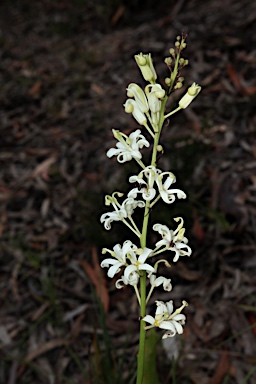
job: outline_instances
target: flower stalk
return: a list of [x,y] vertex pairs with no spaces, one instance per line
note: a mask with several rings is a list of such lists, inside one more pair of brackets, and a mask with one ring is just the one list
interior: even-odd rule
[[[129,181],[133,186],[121,204],[119,200],[125,195],[120,192],[115,192],[110,196],[106,196],[105,202],[107,206],[112,206],[114,210],[103,214],[100,220],[106,230],[110,230],[113,221],[122,221],[139,239],[139,245],[134,244],[129,240],[124,241],[123,245],[117,243],[112,250],[104,248],[102,254],[108,253],[112,256],[101,261],[101,268],[108,268],[108,275],[111,279],[117,274],[123,273],[116,283],[116,288],[120,289],[127,285],[133,286],[140,309],[140,334],[137,361],[137,377],[136,384],[142,384],[145,369],[144,364],[146,330],[154,327],[164,329],[165,333],[162,338],[173,337],[177,334],[182,334],[186,318],[181,312],[188,304],[183,300],[181,308],[174,310],[172,300],[165,303],[160,300],[155,300],[157,308],[154,317],[146,314],[147,310],[147,304],[155,289],[161,286],[169,293],[172,289],[171,279],[158,274],[159,263],[163,263],[168,269],[171,265],[167,259],[157,259],[159,255],[165,252],[174,252],[173,263],[177,262],[181,256],[190,256],[192,252],[185,235],[184,220],[180,217],[173,218],[177,225],[176,229],[170,229],[167,225],[158,223],[153,225],[153,230],[163,237],[151,248],[148,239],[150,226],[149,221],[151,210],[161,198],[168,206],[178,199],[184,199],[187,195],[181,190],[171,186],[177,181],[175,176],[172,172],[159,170],[157,157],[159,152],[163,153],[163,149],[159,142],[166,119],[183,109],[188,107],[201,90],[200,86],[194,82],[187,92],[181,99],[178,106],[170,112],[166,112],[167,102],[171,93],[182,87],[184,78],[180,76],[182,68],[189,63],[182,56],[182,52],[186,46],[185,40],[187,36],[178,36],[174,48],[170,49],[171,57],[164,59],[170,72],[170,77],[165,79],[167,90],[157,83],[157,76],[151,55],[141,53],[134,57],[143,77],[148,83],[144,90],[138,85],[132,82],[127,89],[127,99],[124,105],[125,113],[131,113],[133,117],[149,137],[148,140],[139,128],[128,136],[114,129],[113,134],[117,141],[116,148],[112,148],[107,151],[108,158],[116,156],[119,164],[134,160],[141,166],[140,174],[130,176]],[[153,137],[153,141],[150,164],[144,164],[142,151],[149,147]],[[140,226],[132,217],[136,208],[144,208],[143,221]]]

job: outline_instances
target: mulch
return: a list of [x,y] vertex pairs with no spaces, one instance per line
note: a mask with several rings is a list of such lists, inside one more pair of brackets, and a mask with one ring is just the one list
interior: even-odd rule
[[[126,96],[125,89],[130,82],[143,83],[133,57],[138,52],[151,52],[160,78],[164,79],[168,73],[164,61],[178,34],[184,32],[188,34],[184,56],[190,60],[184,71],[186,86],[195,81],[204,88],[188,109],[172,118],[164,129],[161,143],[166,153],[158,162],[162,169],[173,171],[177,176],[177,186],[185,190],[190,198],[152,217],[170,224],[177,213],[185,218],[186,234],[193,250],[192,258],[181,260],[165,274],[171,278],[174,286],[171,296],[177,307],[184,298],[189,302],[184,337],[170,345],[165,345],[165,364],[159,357],[159,366],[163,366],[162,383],[170,383],[171,358],[178,348],[180,355],[176,368],[177,382],[184,384],[255,383],[256,359],[256,278],[256,150],[255,79],[256,59],[255,2],[248,0],[183,1],[131,2],[128,6],[120,2],[66,1],[31,1],[3,1],[0,6],[0,52],[1,56],[0,131],[0,375],[1,383],[94,383],[89,365],[89,356],[97,356],[96,337],[102,339],[102,326],[95,297],[91,292],[94,287],[106,313],[107,324],[117,355],[122,354],[129,329],[130,335],[127,356],[135,356],[138,337],[138,314],[136,301],[128,288],[116,292],[114,285],[100,269],[101,249],[127,239],[128,233],[118,222],[109,233],[99,224],[99,217],[105,211],[104,196],[118,189],[126,192],[128,176],[138,171],[131,163],[121,166],[113,159],[107,159],[105,153],[114,144],[111,129],[115,128],[127,133],[136,128],[136,122],[122,109]],[[151,299],[170,300],[170,294],[162,292]],[[131,360],[126,356],[124,378],[128,377]],[[184,88],[173,93],[173,105],[184,92]]]

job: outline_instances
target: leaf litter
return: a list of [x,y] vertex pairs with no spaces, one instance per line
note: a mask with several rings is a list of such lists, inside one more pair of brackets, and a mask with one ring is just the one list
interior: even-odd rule
[[[92,382],[84,373],[90,372],[89,358],[95,352],[95,334],[103,336],[96,303],[91,291],[93,285],[107,313],[107,325],[118,356],[123,356],[126,332],[129,336],[124,369],[124,378],[129,374],[130,357],[136,354],[138,319],[136,301],[129,290],[116,291],[112,282],[99,274],[100,250],[103,245],[125,240],[126,231],[118,224],[109,237],[97,221],[102,211],[105,191],[126,188],[122,183],[123,175],[113,159],[106,161],[105,151],[113,144],[111,128],[123,130],[128,133],[134,126],[134,121],[122,110],[127,84],[140,81],[139,73],[132,59],[135,53],[152,51],[156,65],[164,77],[166,70],[162,63],[177,34],[184,30],[188,32],[187,56],[191,62],[185,73],[187,83],[195,81],[203,85],[202,94],[185,113],[174,118],[165,129],[163,141],[166,157],[159,160],[163,168],[172,169],[188,192],[189,198],[184,214],[180,206],[174,208],[186,217],[191,229],[188,233],[194,251],[192,257],[171,269],[168,276],[176,281],[172,297],[178,303],[184,296],[189,303],[183,344],[176,369],[177,383],[255,383],[256,345],[255,333],[256,281],[255,277],[256,201],[255,174],[256,168],[255,61],[255,35],[252,31],[256,16],[255,4],[248,0],[204,1],[157,2],[153,8],[150,0],[140,5],[134,3],[95,7],[93,2],[49,2],[45,0],[38,3],[4,1],[0,7],[1,31],[1,62],[0,217],[0,320],[0,376],[3,383],[66,383],[69,379],[76,383]],[[162,383],[171,382],[170,363],[167,356],[158,362],[165,367]],[[170,211],[170,216],[160,218],[168,225],[174,213]],[[124,171],[129,176],[134,170],[129,165]],[[170,300],[169,294],[163,293],[162,300]]]

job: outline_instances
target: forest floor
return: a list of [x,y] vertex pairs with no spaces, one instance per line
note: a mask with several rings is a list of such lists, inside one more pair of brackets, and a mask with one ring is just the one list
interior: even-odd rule
[[[98,221],[104,211],[104,194],[127,189],[126,179],[137,170],[130,163],[120,166],[114,159],[108,160],[105,153],[114,143],[111,129],[115,128],[127,133],[136,127],[136,122],[123,109],[127,85],[132,82],[144,85],[133,57],[138,52],[151,52],[160,78],[164,79],[168,74],[164,60],[180,32],[188,33],[185,55],[190,61],[184,72],[186,86],[174,94],[175,101],[185,92],[185,88],[194,81],[202,85],[202,91],[190,107],[173,117],[163,133],[162,142],[165,152],[159,163],[162,169],[170,170],[177,175],[177,187],[186,190],[188,199],[165,211],[158,219],[168,224],[175,215],[184,216],[187,234],[193,253],[190,258],[183,258],[165,275],[172,279],[173,292],[160,295],[161,300],[173,299],[177,307],[184,298],[190,303],[186,309],[187,323],[182,337],[175,337],[159,358],[160,376],[163,384],[171,383],[174,367],[177,384],[235,384],[256,383],[256,117],[255,112],[256,76],[256,4],[252,0],[174,1],[131,1],[128,6],[120,2],[45,0],[38,2],[5,0],[0,4],[0,86],[0,238],[0,382],[4,384],[27,384],[105,383],[100,372],[96,380],[92,366],[99,356],[96,340],[97,334],[102,349],[102,320],[92,288],[98,284],[98,296],[106,311],[106,327],[112,339],[117,356],[122,356],[125,344],[127,349],[123,367],[123,382],[127,384],[132,362],[130,356],[135,356],[138,339],[138,311],[135,298],[129,288],[117,291],[105,272],[100,274],[101,249],[126,240],[126,231],[117,222],[108,233]],[[174,366],[171,358],[178,349],[180,357]]]

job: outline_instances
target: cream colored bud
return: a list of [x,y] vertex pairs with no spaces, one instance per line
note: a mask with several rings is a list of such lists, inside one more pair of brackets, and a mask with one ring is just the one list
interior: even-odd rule
[[134,109],[133,105],[128,103],[127,103],[123,105],[125,106],[125,112],[128,113],[132,113]]
[[169,51],[172,56],[176,55],[175,54],[175,52],[174,48],[171,48]]
[[141,88],[141,87],[134,83],[130,83],[127,89],[127,96],[132,98],[133,96],[140,110],[144,113],[148,111],[149,109],[147,101],[145,94]]
[[177,82],[174,88],[175,89],[179,89],[183,86],[182,82]]
[[138,65],[141,66],[145,66],[147,64],[147,60],[143,54],[141,52],[139,55],[135,55],[135,59]]
[[201,88],[198,84],[194,83],[188,88],[188,91],[187,91],[190,96],[195,96],[200,92]]
[[194,99],[199,93],[201,90],[201,86],[195,83],[193,83],[189,88],[187,92],[181,99],[179,102],[179,106],[184,109],[188,107],[188,106]]
[[158,91],[155,91],[155,94],[158,99],[162,99],[165,95],[165,91],[166,90],[162,89]]
[[164,152],[162,145],[157,145],[156,150],[157,148],[157,152],[159,152],[163,154]]
[[171,65],[173,60],[172,59],[171,57],[167,57],[167,59],[166,57],[164,61],[169,67]]
[[157,79],[157,75],[153,65],[153,60],[152,62],[151,54],[146,54],[140,53],[139,55],[135,55],[135,60],[141,71],[143,78],[151,83],[155,83],[156,79]]
[[165,83],[168,87],[169,86],[171,82],[170,78],[165,78]]

